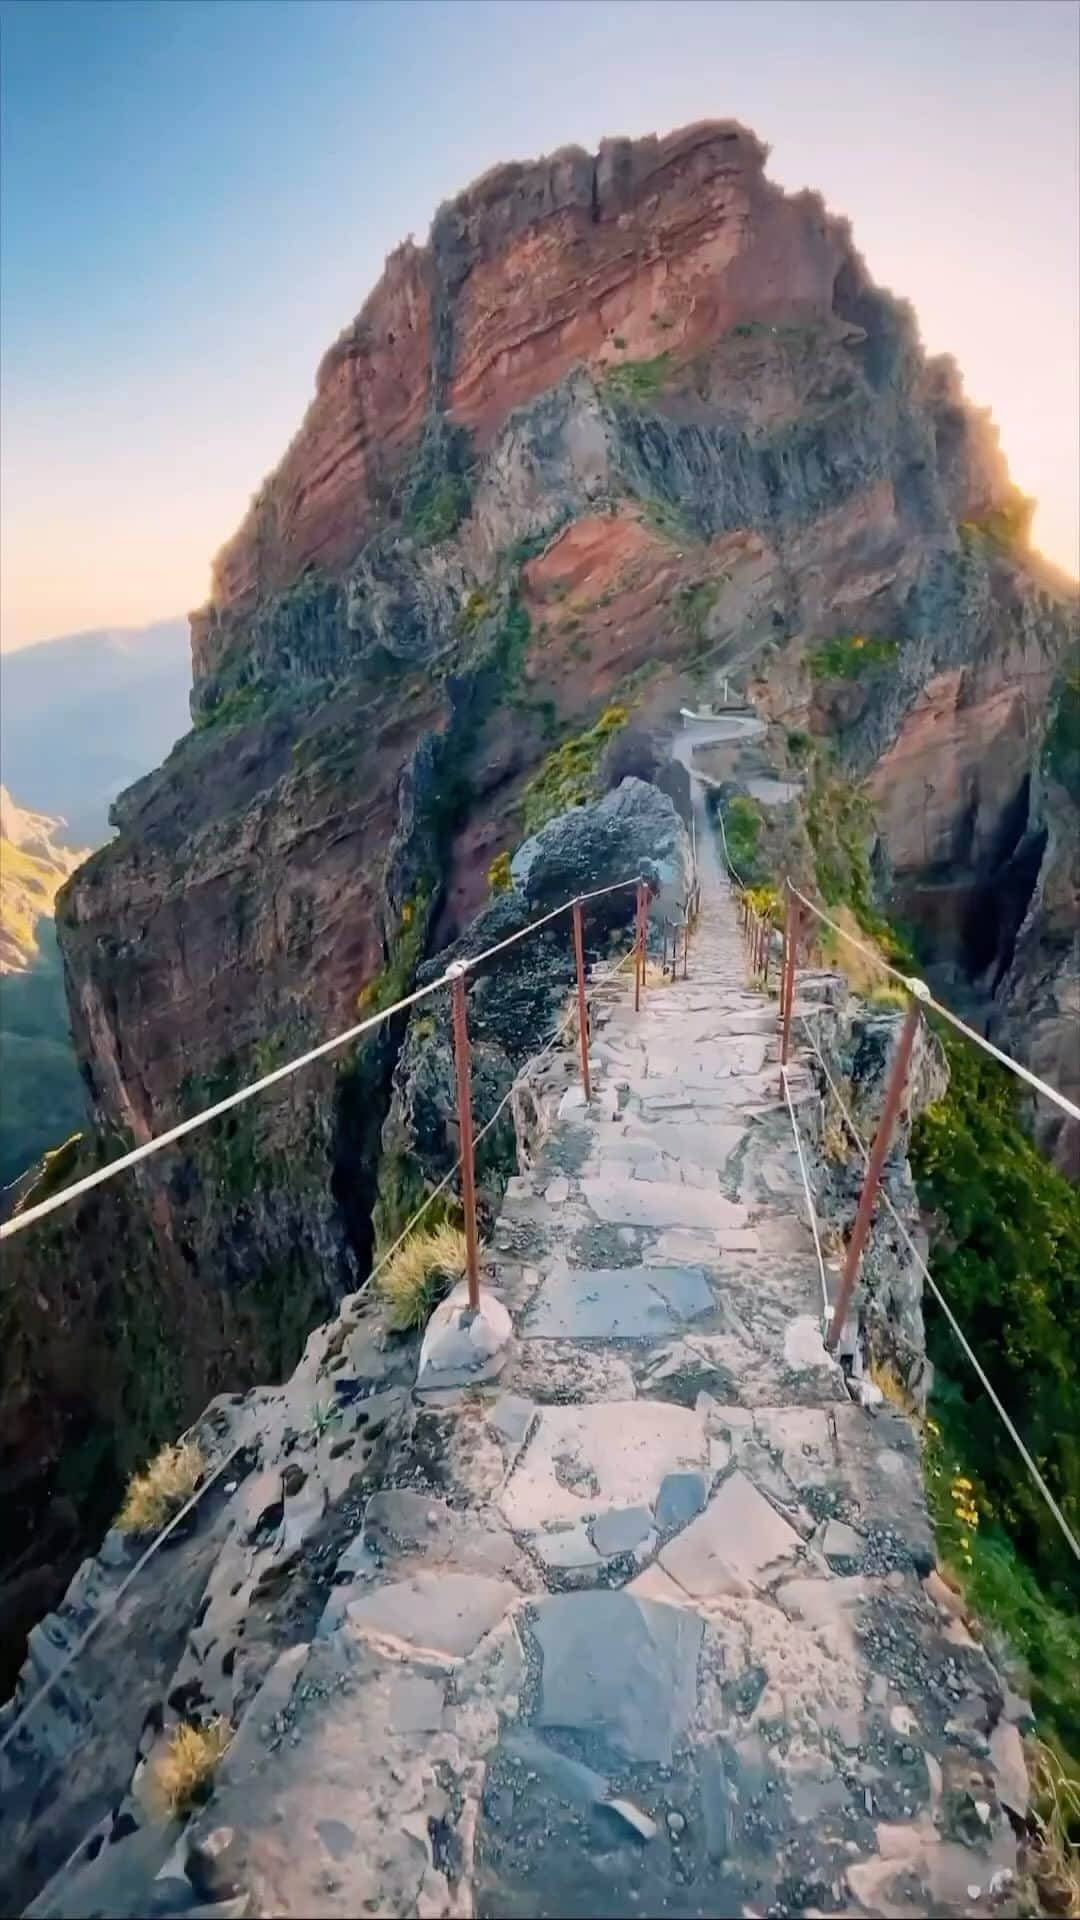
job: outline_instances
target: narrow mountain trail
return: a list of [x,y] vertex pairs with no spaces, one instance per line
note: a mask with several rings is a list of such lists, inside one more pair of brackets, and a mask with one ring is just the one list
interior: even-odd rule
[[[510,1183],[484,1274],[513,1316],[514,1349],[497,1385],[425,1395],[393,1478],[367,1499],[314,1635],[280,1654],[243,1716],[206,1807],[156,1877],[165,1892],[184,1865],[215,1913],[264,1915],[933,1914],[1013,1911],[1014,1838],[996,1791],[1023,1766],[1019,1735],[991,1662],[936,1598],[916,1436],[899,1414],[855,1405],[821,1339],[822,1288],[778,1066],[775,1003],[748,987],[735,907],[701,822],[703,905],[686,979],[648,987],[637,1015],[626,976],[604,989],[593,1032],[594,1099],[566,1084],[557,1120],[530,1170]],[[817,1099],[807,1072],[796,1065],[789,1082],[797,1105]],[[289,1502],[302,1538],[312,1479]]]

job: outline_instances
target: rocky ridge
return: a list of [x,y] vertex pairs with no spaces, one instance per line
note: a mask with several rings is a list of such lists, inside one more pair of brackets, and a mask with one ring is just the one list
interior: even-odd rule
[[[548,1058],[532,1086],[532,1111],[543,1115],[493,1232],[484,1281],[511,1311],[515,1336],[500,1377],[455,1394],[412,1392],[416,1346],[388,1339],[362,1294],[316,1333],[289,1383],[211,1406],[198,1429],[212,1457],[242,1446],[227,1478],[32,1722],[4,1764],[12,1894],[22,1897],[77,1843],[30,1913],[350,1913],[375,1900],[393,1914],[526,1913],[538,1895],[558,1913],[724,1910],[756,1905],[862,1912],[1013,1913],[1027,1788],[1019,1730],[1027,1714],[968,1631],[935,1573],[912,1429],[865,1386],[856,1405],[819,1339],[820,1289],[787,1112],[776,1086],[775,1009],[745,988],[742,950],[705,841],[707,897],[688,980],[655,988],[636,1018],[624,985],[601,990],[593,1043],[597,1099],[585,1110],[572,1051]],[[859,1014],[839,977],[804,974],[796,997],[869,1110],[879,1098],[897,1014]],[[238,1723],[206,1805],[183,1826],[160,1810],[154,1771],[178,1718]],[[134,1550],[112,1534],[57,1616],[35,1632],[25,1691],[43,1677],[119,1579]],[[790,1081],[819,1191],[828,1185],[819,1093],[803,1057]],[[879,1226],[870,1297],[907,1285]],[[906,1214],[912,1203],[901,1141],[889,1179]],[[913,1077],[914,1101],[934,1092],[933,1069]]]
[[[1040,753],[1043,692],[1060,672],[1073,615],[1059,587],[1023,549],[1023,516],[988,421],[965,405],[955,368],[923,355],[910,309],[873,285],[845,227],[811,194],[786,196],[765,177],[763,147],[735,123],[719,122],[497,170],[439,211],[428,245],[397,252],[363,312],[324,359],[306,421],[216,567],[212,603],[193,618],[194,731],[116,806],[117,835],[61,895],[58,916],[75,1039],[97,1126],[91,1157],[150,1134],[355,1017],[405,988],[427,955],[459,937],[486,901],[491,862],[519,844],[528,785],[567,736],[619,701],[647,728],[740,672],[782,732],[817,710],[854,779],[894,752],[900,774],[924,698],[949,707],[930,861],[948,847],[949,931],[1009,873],[1008,903],[979,962],[1019,1011],[1018,1048],[1057,1049],[1070,998],[1061,873],[1075,843],[1069,819],[1039,835],[1048,803],[1017,743]],[[60,1463],[89,1528],[103,1524],[127,1467],[218,1391],[281,1375],[366,1265],[400,1029],[380,1043],[311,1073],[48,1230],[25,1236],[8,1262],[0,1455],[18,1557],[33,1551]],[[806,662],[838,633],[887,635],[893,667],[851,689],[812,683]],[[879,876],[920,895],[916,847],[896,779],[880,793]],[[1002,689],[1019,669],[1030,692],[1023,728]]]

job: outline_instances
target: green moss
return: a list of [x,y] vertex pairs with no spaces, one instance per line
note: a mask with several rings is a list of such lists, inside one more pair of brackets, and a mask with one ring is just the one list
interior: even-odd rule
[[810,735],[802,730],[796,729],[788,732],[786,736],[787,749],[792,758],[801,762],[805,761],[810,755],[812,751],[812,741]]
[[522,825],[526,837],[536,833],[548,820],[573,807],[585,804],[596,797],[596,774],[601,755],[607,742],[627,721],[627,708],[620,704],[607,707],[592,727],[566,740],[547,757],[524,791]]
[[807,655],[809,670],[813,680],[843,679],[860,680],[874,669],[888,664],[895,660],[898,650],[897,643],[892,640],[874,636],[852,635],[834,638]]
[[630,402],[639,403],[650,398],[663,389],[673,372],[671,352],[665,351],[652,358],[626,362],[605,371],[602,382],[603,390],[611,397]]
[[1045,738],[1043,750],[1043,765],[1047,773],[1066,789],[1073,801],[1080,807],[1080,663],[1067,669],[1056,691],[1053,718]]

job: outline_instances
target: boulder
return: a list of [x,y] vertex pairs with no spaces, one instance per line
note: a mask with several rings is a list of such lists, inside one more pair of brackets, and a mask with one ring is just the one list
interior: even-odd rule
[[[574,896],[638,875],[648,880],[652,891],[651,916],[658,924],[661,917],[676,918],[690,885],[692,859],[689,839],[674,802],[656,786],[631,775],[595,804],[572,809],[554,818],[516,851],[510,866],[513,881],[535,912],[548,911]],[[617,894],[602,916],[595,907],[590,918],[602,917],[608,924],[625,923],[630,920],[632,895],[628,892],[625,905]]]

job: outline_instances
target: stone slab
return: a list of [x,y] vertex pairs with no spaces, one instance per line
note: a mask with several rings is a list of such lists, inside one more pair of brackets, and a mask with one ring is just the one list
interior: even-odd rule
[[421,1573],[408,1580],[392,1583],[363,1599],[351,1602],[345,1611],[349,1631],[361,1635],[372,1632],[408,1642],[414,1646],[459,1658],[466,1656],[503,1616],[518,1597],[518,1590],[510,1583],[478,1575],[443,1570],[438,1573]]
[[581,1180],[582,1197],[598,1219],[609,1224],[654,1227],[744,1228],[748,1222],[748,1210],[714,1190],[691,1188],[679,1183],[591,1178]]
[[613,1509],[596,1517],[591,1524],[591,1538],[598,1552],[606,1557],[630,1552],[645,1540],[652,1529],[652,1518],[648,1506],[632,1506],[621,1510]]
[[543,1408],[531,1439],[509,1479],[501,1498],[501,1511],[515,1531],[537,1533],[554,1522],[575,1522],[598,1516],[614,1507],[653,1506],[665,1477],[672,1472],[702,1470],[705,1464],[705,1432],[696,1412],[673,1404],[638,1400]]
[[686,1729],[696,1701],[698,1656],[703,1632],[701,1620],[691,1612],[642,1599],[627,1592],[594,1592],[551,1596],[538,1606],[535,1629],[543,1660],[536,1724],[593,1735],[630,1761],[670,1765],[677,1742]]
[[737,1468],[723,1481],[704,1512],[663,1549],[659,1557],[662,1567],[694,1598],[703,1600],[755,1586],[762,1587],[801,1547],[800,1537]]
[[523,1338],[622,1339],[651,1339],[673,1331],[710,1311],[714,1304],[706,1273],[698,1267],[636,1267],[609,1269],[557,1269],[546,1278],[529,1309],[522,1330]]

